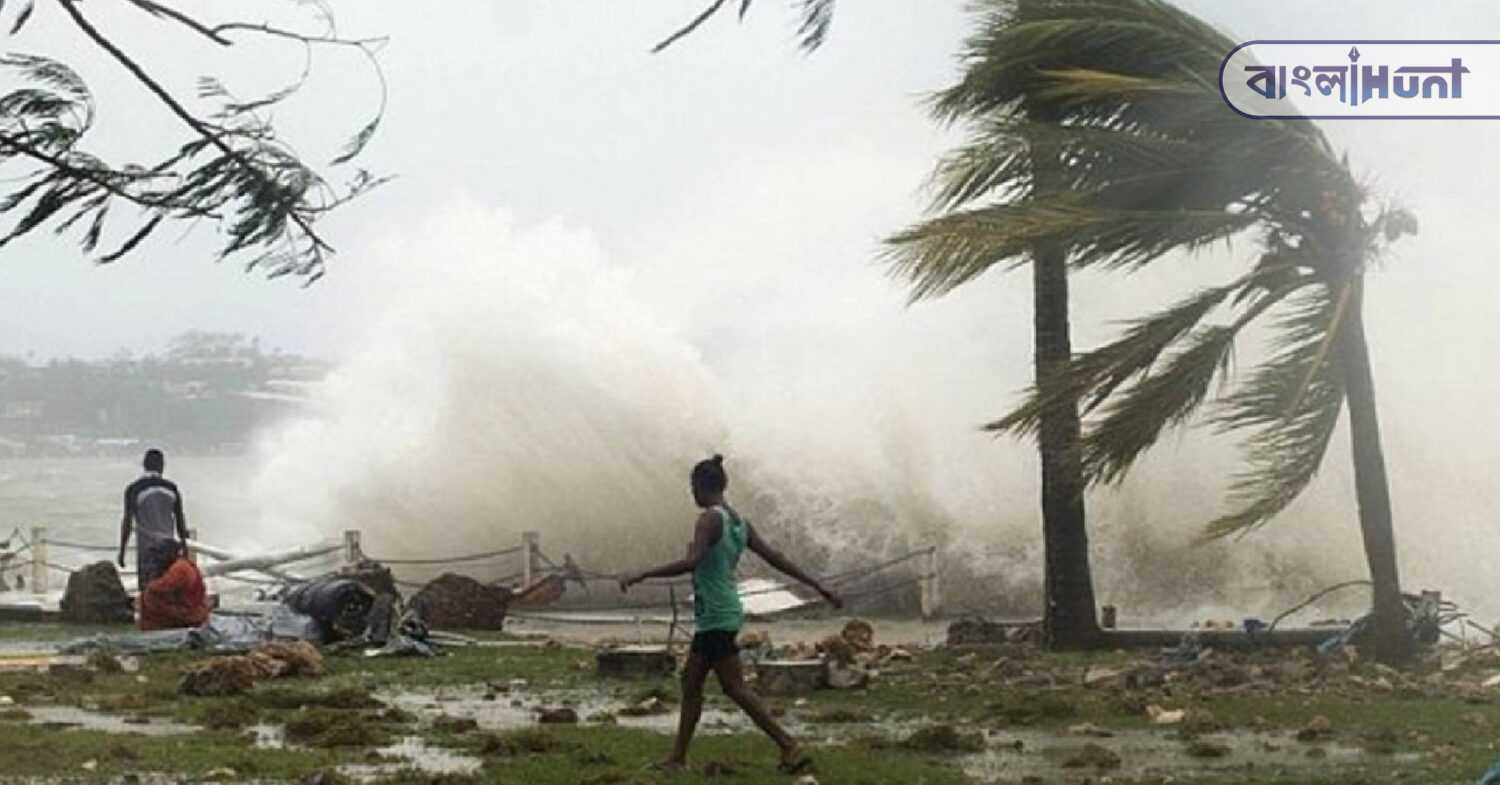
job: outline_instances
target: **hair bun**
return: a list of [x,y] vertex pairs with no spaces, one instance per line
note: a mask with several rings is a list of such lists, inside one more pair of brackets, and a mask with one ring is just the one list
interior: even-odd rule
[[711,461],[714,465],[718,466],[722,466],[724,459],[722,455],[717,453],[712,456]]

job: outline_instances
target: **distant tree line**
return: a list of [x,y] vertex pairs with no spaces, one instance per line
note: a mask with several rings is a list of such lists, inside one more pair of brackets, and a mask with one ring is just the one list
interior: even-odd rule
[[193,331],[174,337],[163,353],[138,356],[123,354],[103,360],[56,359],[40,363],[14,357],[0,357],[0,455],[103,454],[138,450],[147,442],[189,452],[232,452],[242,448],[249,436],[259,427],[300,407],[310,388],[328,372],[325,363],[299,355],[264,351],[257,340],[240,335]]

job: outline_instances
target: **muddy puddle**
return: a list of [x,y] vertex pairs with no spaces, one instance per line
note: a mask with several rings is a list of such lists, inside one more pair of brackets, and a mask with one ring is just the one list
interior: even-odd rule
[[[377,693],[377,698],[429,721],[442,717],[473,719],[483,730],[502,731],[537,726],[540,712],[551,709],[570,709],[582,724],[604,722],[665,733],[675,733],[677,721],[677,706],[665,705],[652,712],[633,717],[619,712],[638,703],[627,698],[602,695],[596,691],[559,691],[495,694],[481,688],[451,688],[434,692],[401,692]],[[754,728],[749,719],[736,708],[710,703],[704,707],[700,727],[702,733],[730,733]],[[799,726],[794,720],[788,725]]]
[[365,764],[351,764],[340,766],[339,773],[358,780],[372,780],[406,770],[413,770],[432,775],[473,775],[484,765],[480,759],[429,745],[417,737],[406,737],[394,744],[376,749],[378,754],[389,762]]
[[93,730],[119,734],[135,734],[155,736],[186,734],[200,730],[194,726],[157,718],[111,715],[72,706],[50,705],[28,705],[24,710],[31,716],[30,723],[63,729]]
[[[1116,779],[1160,778],[1188,782],[1247,773],[1336,771],[1345,772],[1409,765],[1419,760],[1417,754],[1376,754],[1355,746],[1329,742],[1312,744],[1298,742],[1289,734],[1234,732],[1199,735],[1198,756],[1191,754],[1189,743],[1169,732],[1134,730],[1116,732],[1109,738],[1086,738],[1039,731],[997,732],[988,735],[985,752],[962,758],[964,772],[984,783],[1022,783],[1030,778],[1063,783],[1099,781],[1101,775]],[[1206,748],[1212,748],[1214,757],[1200,757]]]

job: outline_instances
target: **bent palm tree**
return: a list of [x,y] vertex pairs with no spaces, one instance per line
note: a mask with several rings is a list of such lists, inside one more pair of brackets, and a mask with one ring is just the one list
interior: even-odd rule
[[1320,465],[1346,397],[1349,404],[1360,521],[1373,582],[1376,654],[1389,661],[1405,655],[1406,642],[1388,494],[1362,317],[1363,271],[1385,244],[1415,230],[1415,220],[1402,211],[1369,210],[1367,195],[1315,125],[1307,122],[1247,121],[1223,104],[1216,85],[1218,66],[1234,43],[1201,21],[1159,0],[984,0],[979,30],[968,42],[964,80],[935,99],[938,116],[972,122],[972,140],[937,167],[939,215],[890,239],[893,269],[912,280],[916,298],[941,295],[997,266],[1046,265],[1046,249],[1060,249],[1071,266],[1134,269],[1181,249],[1194,250],[1249,232],[1258,233],[1264,250],[1248,273],[1132,324],[1118,340],[1075,358],[1062,373],[1039,378],[1027,401],[990,430],[1047,437],[1053,412],[1079,403],[1098,415],[1083,434],[1074,457],[1088,481],[1116,481],[1165,430],[1184,423],[1209,400],[1214,381],[1227,373],[1236,337],[1252,322],[1269,318],[1276,331],[1275,350],[1236,391],[1223,397],[1212,420],[1224,429],[1251,428],[1247,466],[1232,485],[1233,511],[1208,524],[1209,536],[1224,536],[1260,526],[1282,510],[1308,485]]

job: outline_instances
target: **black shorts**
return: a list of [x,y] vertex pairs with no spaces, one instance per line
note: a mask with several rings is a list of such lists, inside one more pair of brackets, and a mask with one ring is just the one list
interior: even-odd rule
[[690,648],[690,654],[697,656],[707,664],[711,666],[726,658],[735,656],[740,652],[736,643],[738,631],[712,630],[696,633],[693,637]]

